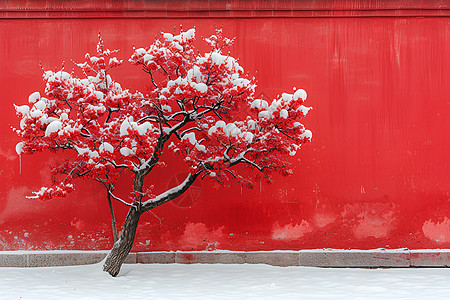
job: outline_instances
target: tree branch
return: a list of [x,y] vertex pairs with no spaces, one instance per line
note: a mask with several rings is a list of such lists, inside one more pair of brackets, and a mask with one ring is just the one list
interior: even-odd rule
[[233,166],[239,163],[245,163],[250,165],[254,167],[260,171],[261,173],[264,169],[264,167],[260,166],[254,162],[246,158],[241,154],[237,158],[230,160],[230,166]]
[[283,134],[289,138],[293,140],[297,140],[295,138],[289,135],[279,128],[278,125],[275,125],[275,127],[279,132]]
[[187,129],[180,133],[180,136],[184,136],[187,132],[195,130],[200,131],[201,131],[201,129],[197,127],[192,127],[188,129]]
[[174,199],[183,194],[193,183],[203,170],[202,170],[194,174],[189,174],[183,182],[177,186],[168,190],[152,199],[145,201],[142,205],[143,213],[150,210],[165,203]]
[[110,163],[116,168],[129,168],[129,166],[124,164],[119,164],[121,165],[116,164],[115,162],[111,160],[106,159],[104,160]]
[[116,196],[108,189],[108,194],[114,199],[119,201],[128,206],[133,206],[133,204],[131,203],[129,203]]
[[140,123],[144,121],[149,120],[153,122],[158,122],[158,117],[154,115],[149,115],[151,116],[146,116],[138,120],[137,123]]

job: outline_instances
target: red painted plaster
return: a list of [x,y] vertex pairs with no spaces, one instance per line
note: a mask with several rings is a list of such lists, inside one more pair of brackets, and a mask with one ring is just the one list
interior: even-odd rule
[[[232,250],[258,250],[324,248],[449,248],[450,176],[449,154],[450,144],[450,58],[450,20],[446,1],[355,1],[273,1],[252,1],[254,7],[246,5],[247,1],[219,2],[202,14],[200,1],[108,1],[93,5],[91,1],[8,1],[0,5],[0,140],[0,250],[37,249],[108,249],[112,243],[108,206],[102,188],[91,182],[78,182],[76,192],[68,198],[39,202],[24,197],[49,182],[48,166],[58,161],[48,153],[19,158],[14,151],[17,139],[9,127],[19,125],[12,104],[24,103],[31,92],[43,89],[39,60],[45,68],[59,68],[64,60],[67,71],[73,67],[69,60],[80,61],[86,52],[94,49],[99,29],[108,48],[120,48],[122,57],[129,58],[133,46],[147,46],[160,30],[169,31],[182,24],[185,29],[196,25],[198,35],[207,36],[216,26],[223,27],[224,33],[238,38],[232,51],[248,71],[259,78],[259,93],[271,98],[294,86],[308,91],[308,104],[314,107],[304,122],[313,132],[313,142],[304,147],[293,160],[294,175],[270,185],[262,184],[249,191],[233,183],[229,189],[216,189],[201,181],[186,201],[162,206],[141,218],[134,251],[227,249]],[[176,158],[168,157],[167,167],[160,167],[150,181],[160,192],[176,180],[176,175],[186,171]],[[132,89],[147,84],[139,70],[126,65],[113,75]],[[120,224],[124,218],[127,209],[114,202]],[[121,185],[126,195],[130,180],[123,179]]]

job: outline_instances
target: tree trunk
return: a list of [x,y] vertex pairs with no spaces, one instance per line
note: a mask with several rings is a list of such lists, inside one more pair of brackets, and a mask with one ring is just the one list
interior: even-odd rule
[[120,233],[119,239],[115,242],[113,247],[108,255],[103,267],[104,271],[115,277],[117,276],[124,261],[131,249],[133,245],[136,231],[139,219],[141,214],[141,207],[139,202],[134,202],[132,207],[130,207],[128,214],[125,221],[123,229]]
[[141,214],[167,202],[176,198],[184,193],[192,184],[201,172],[188,175],[184,182],[148,201],[141,203],[142,197],[142,188],[144,176],[140,173],[135,176],[134,191],[139,192],[135,200],[129,210],[123,229],[120,233],[119,239],[115,242],[113,247],[107,257],[103,267],[103,270],[114,277],[117,276],[124,261],[133,246],[135,235],[139,219]]

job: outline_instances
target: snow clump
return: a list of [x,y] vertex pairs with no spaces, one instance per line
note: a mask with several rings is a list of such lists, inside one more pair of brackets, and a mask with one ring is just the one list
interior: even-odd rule
[[40,94],[39,92],[35,92],[31,94],[30,94],[28,99],[29,101],[29,103],[33,103],[40,99]]
[[299,90],[296,90],[293,96],[294,100],[303,99],[301,100],[305,101],[307,97],[307,95],[306,91],[302,89],[297,89]]
[[110,144],[106,142],[104,142],[100,145],[99,150],[100,152],[104,152],[106,151],[112,153],[114,152],[114,147]]
[[15,149],[17,154],[20,155],[25,151],[23,151],[23,147],[24,143],[23,142],[19,142],[18,144],[17,142]]
[[64,124],[58,120],[54,120],[48,125],[45,132],[45,136],[48,137],[53,133],[57,132],[62,129],[62,125]]

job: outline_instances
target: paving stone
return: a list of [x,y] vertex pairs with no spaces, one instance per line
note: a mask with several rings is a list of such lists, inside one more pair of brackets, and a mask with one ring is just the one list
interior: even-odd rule
[[409,251],[346,251],[341,251],[299,251],[299,265],[304,266],[327,267],[410,267],[409,256]]
[[423,250],[419,251],[411,250],[411,266],[414,267],[450,267],[450,250],[430,251],[425,251]]
[[218,264],[242,264],[246,262],[245,256],[245,252],[216,252],[213,251],[209,252],[176,252],[176,258],[175,263],[183,263],[188,264],[195,263]]
[[39,253],[37,252],[28,254],[28,267],[39,267],[62,266],[92,264],[97,263],[103,260],[107,253],[105,252],[72,252],[68,251],[66,252],[56,253],[49,252]]
[[[450,249],[444,250],[407,250],[403,251],[393,250],[325,250],[283,251],[251,252],[237,251],[185,252],[181,251],[175,252],[150,252],[130,253],[124,263],[205,263],[240,264],[245,263],[256,264],[260,263],[278,266],[297,266],[295,265],[322,267],[411,267],[450,267]],[[36,267],[93,264],[102,261],[109,251],[42,251],[18,252],[0,251],[0,267]]]
[[160,264],[164,264],[175,263],[175,259],[176,253],[174,252],[140,252],[138,253],[137,254],[137,263],[148,264],[153,263]]
[[0,251],[0,267],[27,267],[28,265],[28,259],[27,254],[17,253],[1,253]]
[[298,251],[285,251],[273,252],[269,251],[265,252],[265,251],[261,252],[260,251],[256,252],[246,252],[246,263],[253,264],[266,264],[276,266],[299,266],[299,256]]
[[133,264],[137,263],[137,253],[131,252],[133,253],[129,253],[124,262],[126,264]]

